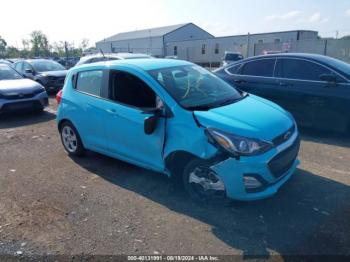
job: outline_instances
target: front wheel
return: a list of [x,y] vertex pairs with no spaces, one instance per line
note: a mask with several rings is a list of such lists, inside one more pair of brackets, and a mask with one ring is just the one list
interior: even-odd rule
[[192,159],[186,166],[183,173],[183,181],[186,192],[187,191],[191,198],[198,202],[205,203],[216,201],[221,201],[226,202],[226,192],[224,183],[210,167],[210,166],[206,161],[198,159]]
[[83,155],[83,154],[85,150],[82,143],[79,135],[75,127],[69,122],[63,122],[60,128],[60,134],[62,143],[65,149],[70,155],[79,156]]

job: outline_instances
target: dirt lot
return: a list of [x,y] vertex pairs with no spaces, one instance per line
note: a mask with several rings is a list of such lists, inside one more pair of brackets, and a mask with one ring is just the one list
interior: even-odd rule
[[272,199],[249,203],[233,203],[230,207],[216,206],[199,206],[189,201],[184,193],[176,189],[166,177],[89,151],[86,158],[76,159],[69,158],[61,145],[55,123],[55,103],[52,99],[50,108],[41,115],[10,116],[0,117],[0,254],[14,254],[20,250],[24,254],[170,254],[242,254],[246,256],[278,254],[282,256],[293,254],[350,254],[350,139],[330,134],[318,134],[308,131],[303,135],[300,157],[302,163],[296,174]]

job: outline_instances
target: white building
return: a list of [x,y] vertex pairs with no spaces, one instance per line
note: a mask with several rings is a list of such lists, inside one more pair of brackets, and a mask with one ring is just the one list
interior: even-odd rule
[[186,23],[188,24],[183,24],[163,27],[120,33],[105,39],[96,43],[96,48],[100,49],[104,52],[129,52],[150,54],[151,55],[160,57],[168,55],[166,51],[166,47],[169,42],[204,39],[213,38],[214,36],[192,23]]
[[220,63],[225,51],[232,51],[241,53],[244,57],[248,57],[261,54],[261,47],[268,43],[275,44],[280,49],[282,45],[301,40],[318,40],[318,31],[300,30],[241,35],[221,37],[215,37],[206,31],[192,23],[183,24],[156,28],[120,33],[105,39],[96,43],[96,47],[104,52],[129,52],[150,54],[157,57],[172,56],[176,56],[181,59],[204,65],[216,65]]

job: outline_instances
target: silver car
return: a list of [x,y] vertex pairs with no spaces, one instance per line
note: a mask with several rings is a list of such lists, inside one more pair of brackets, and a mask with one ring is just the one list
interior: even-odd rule
[[79,61],[75,66],[78,66],[84,64],[88,64],[97,62],[115,60],[134,59],[148,59],[153,57],[145,54],[131,53],[108,53],[104,54],[100,53],[97,54],[89,55],[82,57]]
[[0,114],[5,113],[22,110],[31,110],[35,111],[40,112],[48,105],[48,96],[46,92],[44,87],[40,84],[32,80],[25,78],[21,75],[14,69],[4,64],[0,64]]

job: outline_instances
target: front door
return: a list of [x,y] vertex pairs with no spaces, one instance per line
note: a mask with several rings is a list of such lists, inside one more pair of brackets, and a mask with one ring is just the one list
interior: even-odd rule
[[164,118],[159,118],[154,133],[147,135],[144,131],[144,122],[146,118],[152,116],[150,112],[157,107],[156,100],[156,94],[145,82],[138,77],[130,73],[122,71],[111,71],[110,76],[109,91],[108,98],[106,102],[106,116],[104,121],[109,152],[119,158],[137,165],[152,169],[158,171],[164,171],[164,166],[162,157],[165,127],[165,123]]

